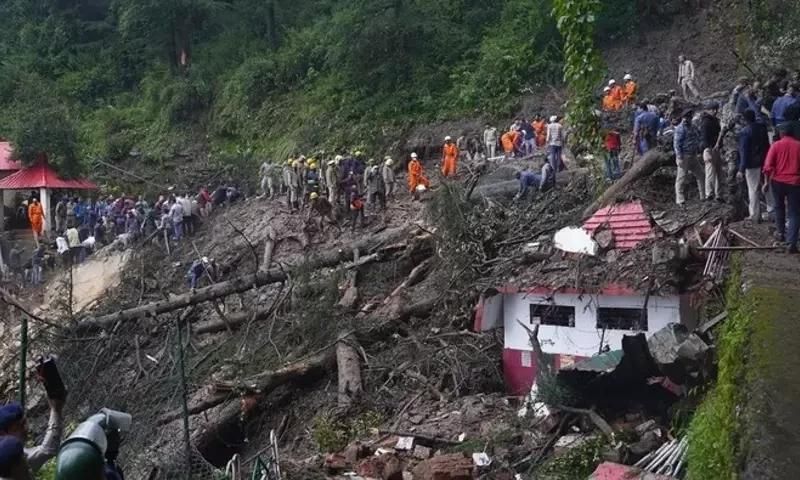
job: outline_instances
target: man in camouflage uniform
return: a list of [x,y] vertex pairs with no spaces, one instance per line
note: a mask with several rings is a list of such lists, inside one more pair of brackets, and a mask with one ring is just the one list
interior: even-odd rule
[[720,150],[723,160],[724,158],[726,203],[734,207],[734,218],[740,218],[745,215],[747,202],[747,194],[742,181],[737,178],[738,165],[739,161],[738,142],[740,133],[745,126],[742,116],[735,113],[736,105],[730,100],[723,109],[722,122],[723,127],[716,147]]

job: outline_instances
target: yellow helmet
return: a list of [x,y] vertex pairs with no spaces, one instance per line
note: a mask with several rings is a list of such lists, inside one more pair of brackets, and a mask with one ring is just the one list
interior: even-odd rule
[[296,160],[292,162],[292,167],[296,167],[295,168],[299,166],[300,165],[299,161]]
[[309,164],[308,168],[312,170],[316,170],[318,168],[316,163],[312,163],[310,164]]
[[310,199],[313,200],[315,200],[319,198],[319,194],[316,192],[312,192],[310,195]]
[[291,158],[289,158],[287,162],[287,165],[292,166],[294,162],[295,161]]

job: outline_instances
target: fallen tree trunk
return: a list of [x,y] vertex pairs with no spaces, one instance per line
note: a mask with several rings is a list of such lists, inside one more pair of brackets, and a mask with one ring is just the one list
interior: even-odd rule
[[[253,377],[247,382],[240,385],[240,390],[263,394],[268,393],[277,387],[288,382],[301,380],[335,365],[336,351],[335,346],[343,340],[338,338],[337,341],[323,349],[322,352],[274,371],[267,371]],[[437,299],[430,299],[402,308],[376,327],[352,333],[354,339],[363,345],[367,345],[384,339],[397,329],[397,324],[412,317],[424,317],[430,315]],[[200,392],[200,398],[190,406],[189,411],[190,415],[196,415],[232,399],[229,388],[222,392],[212,386]],[[181,409],[164,414],[157,422],[160,426],[182,417]]]
[[[82,332],[108,328],[119,322],[151,317],[189,306],[242,292],[269,284],[282,282],[287,280],[288,276],[285,272],[276,270],[247,275],[222,282],[176,296],[168,300],[164,300],[136,307],[97,317],[87,317],[74,327],[75,331]],[[405,227],[399,227],[380,232],[354,244],[352,249],[333,249],[322,253],[307,260],[301,267],[313,270],[334,266],[351,259],[353,250],[357,249],[363,252],[371,251],[409,234],[409,230]]]
[[[480,186],[476,188],[473,194],[470,198],[470,201],[477,202],[484,199],[497,198],[509,198],[514,196],[519,190],[519,180],[508,180]],[[578,168],[561,172],[556,175],[556,186],[564,186],[570,183],[572,179],[579,176],[588,174],[588,169],[584,168]]]
[[354,399],[360,395],[363,389],[360,360],[359,354],[355,346],[359,345],[352,334],[344,334],[336,344],[336,353],[338,377],[338,406],[345,409],[350,407]]
[[268,284],[284,282],[288,277],[286,273],[278,271],[272,271],[248,275],[215,284],[179,295],[169,299],[159,301],[110,314],[84,320],[74,327],[76,331],[83,332],[98,329],[106,329],[120,322],[135,320],[141,318],[154,317],[160,314],[170,312],[182,308],[260,287]]
[[260,269],[263,272],[269,271],[270,266],[272,262],[274,251],[276,245],[277,239],[277,235],[274,229],[270,226],[267,230],[263,259]]
[[651,174],[660,167],[668,165],[673,157],[666,153],[654,149],[647,152],[642,158],[635,162],[631,168],[619,179],[605,190],[606,191],[589,206],[583,211],[583,217],[587,218],[594,214],[597,210],[606,206],[614,202],[617,196],[638,180]]
[[236,329],[250,319],[259,320],[266,318],[272,312],[271,308],[260,308],[251,313],[247,311],[229,315],[227,317],[227,324],[223,321],[211,321],[201,322],[195,325],[192,329],[193,333],[200,334],[218,333],[230,329]]

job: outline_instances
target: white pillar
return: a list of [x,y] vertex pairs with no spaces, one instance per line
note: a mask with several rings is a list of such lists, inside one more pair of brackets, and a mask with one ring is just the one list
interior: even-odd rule
[[40,188],[39,195],[44,214],[44,218],[43,237],[48,238],[51,230],[50,205],[49,190],[45,188]]

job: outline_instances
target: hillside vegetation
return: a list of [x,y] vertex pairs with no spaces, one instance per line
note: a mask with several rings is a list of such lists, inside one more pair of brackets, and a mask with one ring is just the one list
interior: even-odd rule
[[[297,149],[371,146],[384,143],[391,134],[412,124],[484,114],[495,115],[514,113],[521,92],[561,81],[562,45],[552,13],[552,0],[315,0],[73,0],[10,0],[0,3],[0,59],[0,107],[5,113],[0,120],[0,137],[13,139],[23,160],[32,160],[39,151],[47,151],[62,168],[75,170],[75,158],[117,160],[137,151],[152,160],[164,159],[193,145],[221,156],[255,154],[282,157]],[[635,0],[603,1],[603,15],[598,21],[599,33],[605,39],[626,34],[636,22]]]

